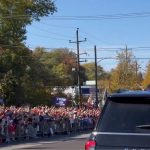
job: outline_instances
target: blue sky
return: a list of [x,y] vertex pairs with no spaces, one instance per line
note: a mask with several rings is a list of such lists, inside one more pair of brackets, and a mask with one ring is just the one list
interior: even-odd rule
[[[126,44],[129,48],[133,48],[133,52],[136,57],[150,57],[150,48],[140,48],[138,49],[134,47],[150,47],[150,14],[146,17],[123,18],[117,19],[107,19],[85,20],[75,20],[53,19],[53,17],[78,16],[101,16],[121,14],[140,13],[150,12],[150,0],[56,0],[56,5],[58,10],[53,16],[47,17],[42,18],[40,22],[35,22],[31,25],[27,27],[27,36],[26,45],[32,48],[39,46],[49,48],[63,48],[65,47],[71,49],[76,52],[76,45],[69,43],[69,40],[76,41],[76,29],[79,28],[79,39],[82,40],[87,37],[87,41],[80,44],[80,52],[82,53],[86,51],[89,54],[80,56],[86,58],[94,58],[94,45],[98,46],[97,47],[97,57],[115,57],[117,52],[112,49],[108,51],[101,49],[103,48],[125,48]],[[104,69],[108,71],[116,65],[116,60],[104,60],[99,63]],[[138,61],[142,68],[145,68],[147,61],[142,59]],[[93,60],[88,59],[88,62]]]

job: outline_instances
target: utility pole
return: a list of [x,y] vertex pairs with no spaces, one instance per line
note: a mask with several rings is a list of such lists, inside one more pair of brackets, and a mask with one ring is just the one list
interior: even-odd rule
[[95,103],[96,108],[98,108],[98,95],[97,91],[98,93],[97,84],[97,51],[96,46],[94,46],[95,58],[95,94],[96,98]]
[[137,79],[138,73],[138,64],[136,60],[135,63],[135,67],[136,77]]
[[128,61],[128,51],[127,44],[125,50],[125,54],[126,64]]
[[124,72],[125,70],[125,75],[124,80],[128,79],[127,78],[128,72],[128,49],[126,44],[125,53],[125,68]]
[[139,81],[138,80],[138,64],[136,60],[135,63],[135,67],[136,79],[136,83],[138,86]]
[[86,37],[84,40],[79,40],[79,28],[77,28],[76,33],[76,41],[73,41],[73,42],[70,40],[69,39],[69,43],[76,43],[77,47],[77,66],[78,80],[78,88],[79,92],[78,90],[79,94],[78,92],[79,95],[79,99],[80,103],[81,106],[81,100],[82,96],[81,87],[80,74],[80,56],[79,43],[84,42],[86,41]]

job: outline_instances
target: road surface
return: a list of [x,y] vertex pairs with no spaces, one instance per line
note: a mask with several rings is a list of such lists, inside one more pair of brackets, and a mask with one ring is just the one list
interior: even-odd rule
[[89,134],[81,134],[79,135],[63,136],[59,137],[58,135],[53,137],[47,138],[43,140],[44,139],[39,139],[29,142],[30,141],[25,141],[21,143],[20,142],[14,143],[6,144],[2,146],[0,146],[0,150],[84,150],[84,145],[87,140],[87,139],[89,136]]

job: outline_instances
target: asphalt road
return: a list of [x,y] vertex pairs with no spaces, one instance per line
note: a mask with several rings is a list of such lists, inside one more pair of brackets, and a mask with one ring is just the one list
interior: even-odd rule
[[86,133],[78,135],[62,136],[56,136],[48,138],[43,139],[39,139],[32,141],[25,141],[14,143],[7,144],[0,146],[0,150],[84,150],[84,146],[86,141],[89,136],[89,134],[84,134]]

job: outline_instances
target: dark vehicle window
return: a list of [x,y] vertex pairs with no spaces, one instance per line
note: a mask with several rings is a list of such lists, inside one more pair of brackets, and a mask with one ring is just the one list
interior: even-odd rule
[[[145,125],[150,126],[150,104],[146,103],[142,104],[141,101],[139,104],[138,101],[140,99],[137,99],[137,102],[134,98],[134,103],[132,100],[131,103],[126,103],[125,100],[122,104],[120,101],[109,101],[107,106],[106,106],[104,114],[101,121],[98,125],[98,129],[96,130],[103,132],[119,132],[124,133],[128,132],[129,133],[144,132],[145,130],[143,130],[136,127],[138,126]],[[147,131],[146,129],[146,132],[150,132],[150,131]]]

